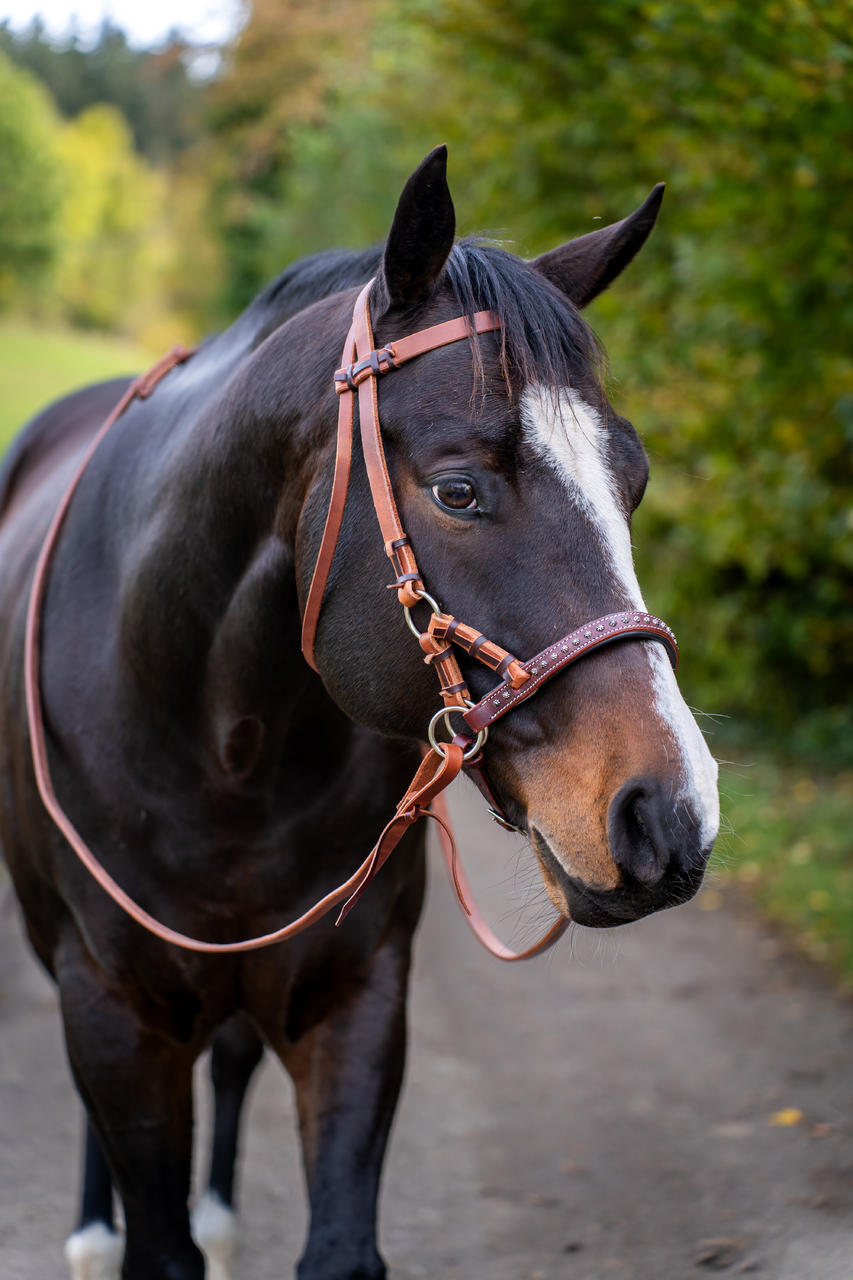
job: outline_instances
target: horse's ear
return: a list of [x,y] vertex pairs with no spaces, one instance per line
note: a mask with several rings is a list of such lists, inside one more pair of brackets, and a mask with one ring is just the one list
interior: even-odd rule
[[434,149],[423,161],[408,180],[401,194],[385,248],[380,279],[385,289],[387,305],[405,306],[415,305],[426,300],[431,294],[453,244],[455,231],[455,213],[446,178],[447,147],[442,145]]
[[645,242],[654,225],[666,185],[660,182],[652,190],[642,205],[625,219],[577,238],[533,260],[532,265],[561,290],[581,309],[608,287],[630,262]]

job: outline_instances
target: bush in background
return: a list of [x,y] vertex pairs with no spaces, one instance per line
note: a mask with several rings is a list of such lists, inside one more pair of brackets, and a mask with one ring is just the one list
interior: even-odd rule
[[60,163],[57,146],[55,116],[49,96],[35,78],[15,66],[0,51],[0,308],[25,301],[29,291],[42,286],[55,262],[59,246]]

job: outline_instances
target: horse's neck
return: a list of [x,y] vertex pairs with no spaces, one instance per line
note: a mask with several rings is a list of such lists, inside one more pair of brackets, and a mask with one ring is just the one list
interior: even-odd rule
[[275,280],[267,286],[223,336],[230,345],[247,353],[258,346],[281,325],[315,302],[337,292],[364,284],[378,269],[382,251],[379,246],[363,251],[334,250],[320,253],[293,263]]
[[[253,354],[222,394],[210,395],[196,413],[180,413],[181,404],[190,405],[176,377],[174,410],[163,387],[162,409],[174,422],[173,435],[159,423],[146,453],[151,475],[137,482],[136,531],[125,558],[121,634],[132,639],[132,656],[122,688],[126,714],[146,715],[162,734],[171,723],[192,726],[190,750],[201,740],[222,771],[239,781],[285,751],[301,757],[300,765],[329,752],[332,734],[347,739],[350,728],[303,659],[300,648],[300,619],[294,574],[293,549],[299,512],[316,470],[315,418],[338,354],[337,339],[314,340],[320,356],[313,368],[295,377],[289,365],[289,338],[283,330],[280,340]],[[154,416],[158,393],[142,410]]]

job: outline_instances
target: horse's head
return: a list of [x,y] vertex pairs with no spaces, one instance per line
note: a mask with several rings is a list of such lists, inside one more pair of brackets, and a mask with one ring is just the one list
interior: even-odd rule
[[[424,354],[380,381],[378,392],[383,435],[397,503],[428,590],[449,612],[524,660],[587,620],[624,609],[645,609],[631,559],[630,520],[647,484],[648,462],[633,427],[609,405],[598,375],[595,343],[579,312],[627,265],[651,231],[663,191],[659,188],[629,217],[528,262],[494,248],[454,241],[454,215],[441,147],[420,166],[403,191],[370,300],[378,346],[463,313],[490,308],[502,321],[499,331]],[[601,648],[549,682],[537,694],[493,726],[486,749],[488,775],[508,815],[530,836],[550,897],[561,911],[584,924],[611,926],[689,898],[697,888],[719,824],[715,764],[679,691],[664,648],[656,642],[632,640]],[[357,458],[346,514],[317,637],[316,662],[329,692],[354,719],[388,733],[421,739],[438,703],[435,680],[406,628],[393,592],[362,464]],[[303,598],[316,554],[331,479],[329,454],[303,509],[296,564]],[[476,699],[495,685],[494,674],[463,655],[462,671]]]

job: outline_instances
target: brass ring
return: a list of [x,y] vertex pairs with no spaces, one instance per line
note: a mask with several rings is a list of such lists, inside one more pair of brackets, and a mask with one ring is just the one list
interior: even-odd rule
[[[441,613],[440,607],[433,597],[425,591],[417,592],[419,600],[423,600],[431,609],[433,613],[437,615]],[[403,610],[407,626],[418,641],[423,633],[418,630],[412,620],[409,607],[404,606]]]
[[[442,707],[434,714],[429,723],[427,735],[430,746],[438,752],[443,744],[438,742],[435,735],[438,722],[443,720],[449,734],[453,737],[454,733],[449,718],[454,712],[463,713],[463,707]],[[480,752],[488,736],[488,725],[478,732],[472,744],[463,752],[463,759],[467,760],[472,758]],[[466,699],[466,709],[471,709],[475,704],[471,701]]]

